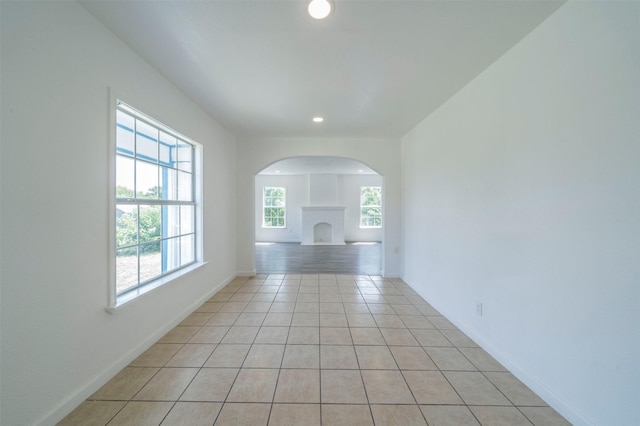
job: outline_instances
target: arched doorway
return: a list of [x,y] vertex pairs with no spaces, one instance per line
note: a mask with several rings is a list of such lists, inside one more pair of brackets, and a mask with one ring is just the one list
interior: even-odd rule
[[[360,161],[340,157],[306,156],[282,159],[273,163],[255,175],[255,257],[257,273],[336,273],[378,275],[382,274],[383,241],[382,195],[385,178]],[[362,193],[367,188],[377,188],[379,196],[378,205],[367,206],[366,214],[380,212],[379,220],[363,220]]]

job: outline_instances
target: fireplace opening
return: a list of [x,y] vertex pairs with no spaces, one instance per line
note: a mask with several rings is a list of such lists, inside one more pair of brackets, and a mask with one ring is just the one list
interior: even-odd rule
[[331,224],[325,222],[321,222],[314,226],[314,244],[328,243],[332,243],[332,228]]

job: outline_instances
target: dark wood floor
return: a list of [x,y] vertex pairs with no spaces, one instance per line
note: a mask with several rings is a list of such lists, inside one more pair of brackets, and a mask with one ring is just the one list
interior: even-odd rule
[[326,273],[376,275],[381,275],[381,243],[353,243],[341,246],[303,245],[296,243],[256,243],[256,273]]

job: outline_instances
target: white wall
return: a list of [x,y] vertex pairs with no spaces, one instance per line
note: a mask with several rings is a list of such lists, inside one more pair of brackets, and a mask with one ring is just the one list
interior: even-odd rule
[[383,206],[385,217],[382,239],[384,245],[382,267],[384,276],[397,277],[401,275],[401,265],[400,234],[401,230],[400,141],[391,139],[293,138],[265,138],[261,139],[239,139],[237,143],[237,210],[238,214],[237,241],[237,265],[239,274],[250,274],[255,272],[255,252],[254,248],[256,209],[255,175],[266,167],[279,160],[299,156],[330,156],[354,159],[364,163],[384,177],[384,187]]
[[[640,284],[640,220],[640,168],[637,163],[640,156],[640,11],[638,2],[569,2],[460,92],[403,138],[403,153],[405,280],[575,424],[640,425]],[[484,303],[484,316],[476,316],[477,301]]]
[[[1,6],[2,114],[1,300],[2,346],[1,363],[2,425],[54,424],[190,311],[204,297],[235,274],[235,144],[233,138],[75,2],[2,2]],[[113,315],[105,311],[108,299],[110,209],[109,204],[109,86],[126,101],[204,145],[205,254],[209,264],[127,305]]]
[[[312,187],[309,185],[310,175],[259,175],[255,179],[255,196],[254,200],[255,214],[255,241],[262,242],[301,242],[301,207],[312,205],[310,200],[314,199]],[[383,186],[383,178],[379,175],[352,175],[334,175],[335,200],[325,205],[345,206],[345,217],[344,221],[346,241],[382,241],[382,229],[360,228],[359,223],[359,214],[360,190],[361,186]],[[286,188],[287,205],[286,222],[288,226],[284,229],[262,228],[262,195],[264,186],[277,186]]]

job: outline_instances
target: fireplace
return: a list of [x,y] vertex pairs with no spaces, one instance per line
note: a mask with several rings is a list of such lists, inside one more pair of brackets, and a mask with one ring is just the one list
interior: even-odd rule
[[344,236],[344,206],[310,206],[308,207],[301,207],[302,211],[302,245],[345,245]]

